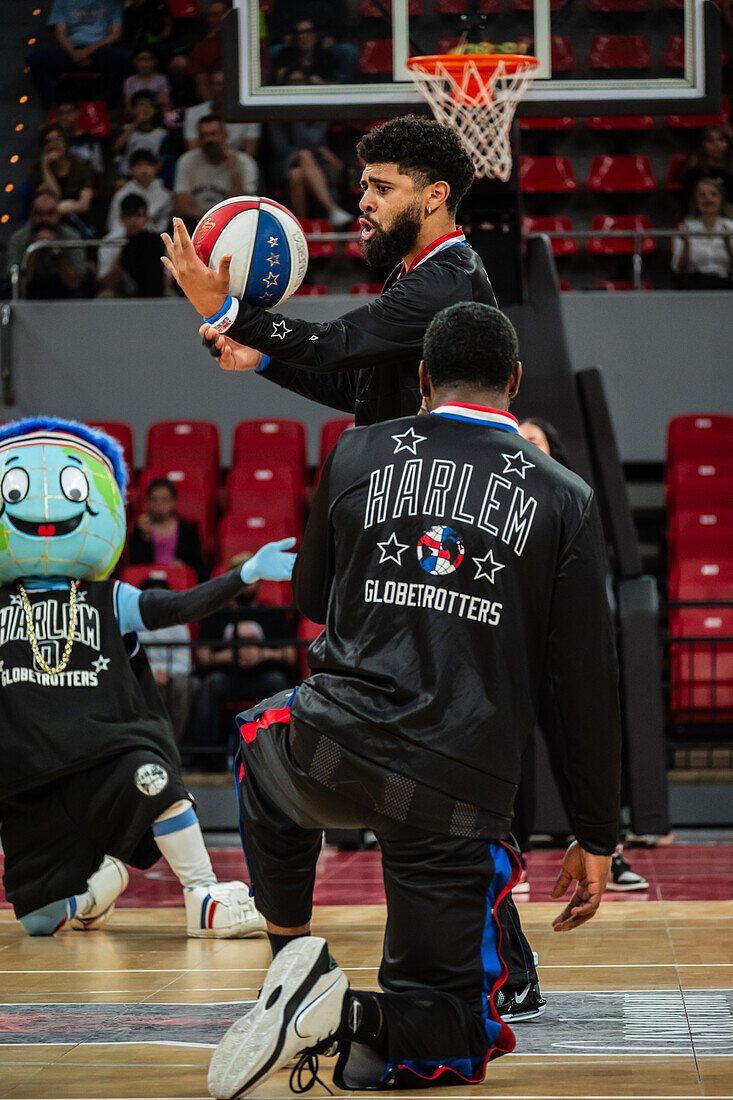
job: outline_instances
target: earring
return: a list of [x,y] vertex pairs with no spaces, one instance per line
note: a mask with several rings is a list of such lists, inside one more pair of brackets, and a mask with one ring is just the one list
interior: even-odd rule
[[427,209],[427,213],[429,216],[432,212],[431,206],[428,206]]

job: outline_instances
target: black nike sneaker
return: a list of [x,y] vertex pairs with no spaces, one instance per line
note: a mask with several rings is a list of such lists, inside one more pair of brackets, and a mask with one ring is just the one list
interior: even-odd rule
[[501,1018],[511,1024],[524,1022],[541,1016],[544,1012],[547,1001],[542,997],[538,983],[531,983],[524,986],[511,986],[506,984],[496,993],[495,1004],[497,1011]]

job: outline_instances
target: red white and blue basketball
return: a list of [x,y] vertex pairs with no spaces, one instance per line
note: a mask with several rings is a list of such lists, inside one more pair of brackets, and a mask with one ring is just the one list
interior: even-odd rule
[[308,250],[306,238],[300,223],[286,207],[268,198],[253,196],[241,196],[226,200],[212,207],[200,221],[193,234],[193,244],[199,258],[216,271],[222,256],[232,254],[229,293],[251,304],[271,308],[288,299],[302,283],[308,264]]
[[464,547],[461,539],[456,531],[448,526],[436,525],[427,530],[418,541],[417,548],[418,561],[422,569],[429,574],[443,576],[454,572],[462,562],[464,554]]

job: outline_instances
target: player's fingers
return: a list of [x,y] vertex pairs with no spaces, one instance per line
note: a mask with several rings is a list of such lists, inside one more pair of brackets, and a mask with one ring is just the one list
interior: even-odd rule
[[178,218],[173,218],[174,228],[174,232],[177,236],[177,242],[180,248],[184,251],[186,251],[192,247],[192,243],[184,222]]
[[172,240],[168,233],[163,233],[160,235],[163,242],[170,257],[172,258],[174,253],[174,245]]
[[216,337],[217,333],[213,326],[206,322],[201,325],[198,331],[202,338],[211,341]]
[[217,273],[220,279],[224,281],[228,284],[229,280],[229,273],[232,260],[232,254],[224,255],[219,263],[218,269]]
[[235,358],[230,347],[225,344],[221,350],[217,349],[219,357],[219,363],[222,368],[226,370],[235,370],[236,368]]
[[568,888],[572,881],[572,876],[566,869],[562,868],[559,873],[551,893],[552,899],[557,899],[563,896]]
[[178,280],[178,272],[176,268],[173,264],[167,257],[161,256],[161,262],[175,279]]

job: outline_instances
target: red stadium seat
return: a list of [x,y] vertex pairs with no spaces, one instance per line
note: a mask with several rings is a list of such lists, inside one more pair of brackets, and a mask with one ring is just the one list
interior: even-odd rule
[[681,190],[684,168],[687,158],[685,154],[673,154],[671,157],[667,167],[664,184],[664,189],[668,191],[677,191]]
[[201,13],[201,9],[199,0],[167,0],[168,7],[172,15],[176,18],[184,18],[188,19],[197,18]]
[[[515,11],[534,12],[535,0],[511,0],[510,6],[511,10]],[[555,12],[560,10],[564,7],[567,0],[551,0],[550,5],[550,11]]]
[[669,515],[668,536],[669,562],[673,564],[692,558],[729,556],[733,543],[733,507],[705,510],[697,508],[675,510]]
[[322,424],[320,434],[319,459],[319,465],[321,467],[343,432],[349,428],[354,427],[354,422],[353,418],[335,418],[326,421]]
[[589,12],[598,13],[615,13],[619,12],[640,13],[651,11],[652,6],[651,0],[586,0],[586,7]]
[[539,131],[572,131],[575,127],[575,119],[569,115],[555,118],[550,117],[522,118],[519,121],[520,130],[528,132]]
[[[591,227],[592,231],[599,232],[628,230],[633,231],[652,229],[651,219],[647,216],[637,215],[623,215],[619,216],[605,215],[598,215],[593,217]],[[630,254],[635,251],[635,237],[611,238],[593,237],[586,240],[587,251],[592,254],[601,255]],[[655,250],[656,243],[653,237],[643,237],[641,243],[641,251],[646,254]]]
[[250,495],[255,491],[266,497],[269,493],[279,496],[288,496],[294,504],[302,506],[305,498],[305,487],[292,464],[252,460],[240,463],[231,469],[227,478],[227,512],[235,509],[237,501],[242,493]]
[[119,442],[123,449],[124,459],[131,477],[134,477],[135,468],[134,453],[134,441],[132,428],[127,422],[113,421],[95,421],[88,423],[89,427],[98,429],[105,432]]
[[234,467],[230,472],[227,483],[228,514],[234,513],[240,516],[255,515],[264,510],[268,515],[278,514],[294,535],[301,535],[303,528],[303,498],[299,486],[294,484],[287,476],[289,472],[286,468],[279,471],[262,469],[251,471],[253,475],[268,472],[273,475],[271,481],[258,481],[255,476],[251,476],[248,470]]
[[233,466],[258,464],[277,466],[287,465],[294,469],[301,484],[305,486],[307,469],[306,456],[306,436],[304,424],[299,420],[283,418],[255,419],[242,421],[235,426],[233,438]]
[[623,116],[592,116],[588,118],[586,124],[588,129],[594,131],[646,131],[654,128],[654,118],[650,115],[627,115]]
[[665,126],[672,128],[699,129],[714,125],[724,125],[728,120],[730,112],[730,104],[727,97],[723,95],[721,101],[721,110],[719,114],[680,114],[665,116]]
[[317,296],[324,296],[329,294],[329,289],[327,285],[321,284],[303,284],[295,291],[293,296],[302,296],[306,297]]
[[675,601],[733,601],[733,556],[727,559],[712,560],[705,558],[686,560],[672,567],[669,577],[669,599]]
[[307,240],[309,259],[324,259],[331,258],[336,255],[337,249],[336,241],[312,241],[311,234],[317,234],[334,233],[334,226],[326,219],[302,219],[301,224]]
[[[373,0],[360,0],[358,11],[359,16],[363,18],[380,17],[385,18],[385,8],[387,13],[391,13],[392,5],[391,0],[379,0],[379,4]],[[424,14],[424,0],[409,0],[408,11],[408,15],[420,15]]]
[[688,638],[697,640],[674,642],[670,645],[671,714],[674,722],[730,722],[733,717],[733,610],[725,608],[679,608],[670,613],[670,634],[672,638]]
[[252,515],[244,517],[230,513],[220,521],[218,535],[219,557],[224,562],[228,561],[236,555],[246,551],[255,552],[266,542],[283,539],[293,534],[279,515]]
[[622,69],[649,70],[653,63],[648,41],[644,35],[596,35],[592,39],[587,58],[587,68],[599,70]]
[[292,606],[294,602],[291,583],[288,581],[284,582],[270,581],[261,581],[258,588],[257,595],[257,600],[259,604],[266,606],[272,606],[287,607]]
[[698,460],[705,461],[732,460],[733,456],[733,415],[698,413],[679,416],[669,421],[667,433],[667,463]]
[[139,588],[145,579],[166,580],[173,591],[185,590],[194,586],[199,582],[195,571],[181,562],[168,565],[157,565],[147,564],[126,566],[121,572],[120,580],[133,586]]
[[187,469],[198,467],[211,470],[218,480],[220,447],[218,426],[212,421],[192,419],[159,421],[150,425],[147,434],[146,457],[146,466],[161,465],[172,465]]
[[[344,249],[344,253],[348,258],[362,260],[361,240],[354,240],[352,241],[347,241]],[[358,219],[353,222],[349,228],[349,232],[361,233],[361,228]],[[361,196],[361,190],[359,187],[359,193]]]
[[668,463],[666,481],[667,509],[694,506],[696,500],[702,508],[717,507],[733,507],[733,460],[698,460],[692,461],[678,461]]
[[573,192],[578,188],[572,163],[568,157],[560,156],[520,156],[520,186],[522,191],[526,193],[566,193]]
[[367,39],[360,45],[359,70],[366,75],[377,75],[391,74],[393,70],[393,44],[392,39]]
[[138,490],[141,502],[151,481],[158,478],[166,478],[175,485],[178,497],[178,512],[183,518],[195,521],[198,525],[204,555],[210,559],[213,553],[216,528],[216,517],[218,501],[218,480],[210,469],[201,467],[178,467],[161,463],[147,467],[140,475]]
[[[522,220],[522,233],[526,235],[530,233],[572,232],[574,227],[570,218],[565,216],[550,216],[534,217],[524,216]],[[553,254],[562,256],[573,255],[578,252],[578,241],[574,238],[562,238],[560,239],[551,239],[551,246]]]
[[683,35],[674,34],[669,36],[665,48],[663,58],[663,63],[665,67],[675,70],[680,70],[684,69],[685,63],[685,40]]
[[369,283],[364,282],[351,284],[349,288],[349,294],[356,296],[377,296],[381,294],[382,288],[382,284],[378,283]]
[[[80,101],[79,109],[78,127],[80,131],[96,138],[105,138],[111,133],[111,126],[107,104],[103,101]],[[56,112],[55,107],[51,107],[46,118],[47,125],[56,121]]]
[[[575,71],[577,67],[577,59],[573,42],[570,36],[556,35],[551,35],[550,41],[551,59],[551,66],[554,73]],[[525,45],[529,53],[533,52],[534,37],[530,35],[521,35],[517,40]]]
[[[468,11],[468,0],[436,0],[435,9],[436,14],[466,14]],[[480,0],[480,11],[484,13],[496,14],[502,11],[502,0]]]
[[586,186],[588,191],[603,193],[626,192],[640,193],[654,191],[656,184],[650,161],[646,156],[630,155],[619,156],[599,155],[593,158]]
[[573,290],[572,285],[566,280],[560,279],[558,284],[560,292],[569,292]]
[[[595,289],[613,292],[632,292],[636,290],[633,280],[604,280],[600,279],[595,281],[594,285]],[[643,280],[642,285],[640,289],[644,291],[650,291],[654,290],[654,284],[647,280]]]

